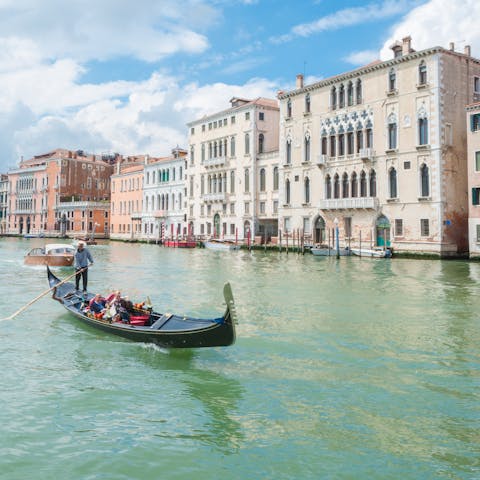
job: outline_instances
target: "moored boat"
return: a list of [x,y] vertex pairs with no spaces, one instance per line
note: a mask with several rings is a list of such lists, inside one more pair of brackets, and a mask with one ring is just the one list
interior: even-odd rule
[[[315,246],[310,248],[311,253],[316,256],[336,256],[337,254],[337,249],[326,246],[321,245],[319,246]],[[347,256],[351,255],[352,252],[347,248],[339,248],[338,253],[339,256]]]
[[373,249],[365,248],[351,248],[351,252],[355,255],[364,257],[381,258],[390,258],[392,255],[391,250],[387,248],[386,249],[380,248],[371,248]]
[[165,247],[176,248],[194,248],[198,245],[194,239],[181,239],[183,240],[167,239],[169,240],[164,240],[163,244]]
[[206,248],[213,250],[229,251],[238,250],[240,249],[240,245],[239,245],[233,241],[229,240],[216,239],[214,238],[204,242],[205,249]]
[[225,284],[223,291],[226,304],[226,310],[222,317],[202,319],[167,313],[158,313],[150,309],[136,308],[131,312],[129,323],[117,322],[111,322],[102,318],[97,318],[88,312],[85,307],[94,295],[90,293],[84,295],[76,291],[73,283],[63,282],[52,273],[47,266],[48,281],[53,291],[52,298],[61,303],[67,311],[84,323],[106,332],[114,334],[133,341],[153,343],[166,348],[192,348],[226,346],[232,345],[236,338],[235,326],[237,322],[236,311],[232,291],[229,283]]
[[27,265],[42,265],[62,267],[67,267],[72,266],[74,261],[75,247],[68,244],[47,244],[43,247],[37,247],[30,250],[24,258],[24,263]]

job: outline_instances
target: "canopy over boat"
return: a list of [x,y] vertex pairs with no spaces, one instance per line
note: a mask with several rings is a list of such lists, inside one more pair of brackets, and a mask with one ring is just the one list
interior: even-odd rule
[[111,321],[101,318],[97,318],[85,308],[94,296],[91,292],[84,295],[75,290],[73,283],[67,282],[63,283],[47,268],[48,280],[53,292],[52,298],[58,301],[72,314],[82,322],[102,330],[134,341],[154,343],[160,346],[168,348],[191,348],[225,346],[232,345],[235,341],[236,311],[232,291],[229,283],[225,284],[223,291],[227,309],[222,317],[206,319],[195,318],[169,313],[158,313],[149,309],[135,308],[130,312],[128,324],[121,321]]

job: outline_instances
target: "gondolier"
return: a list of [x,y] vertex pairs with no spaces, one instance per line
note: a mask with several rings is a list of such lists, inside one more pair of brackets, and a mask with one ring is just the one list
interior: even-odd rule
[[83,241],[79,241],[77,249],[75,253],[75,271],[77,272],[75,278],[75,287],[78,292],[79,288],[80,278],[82,278],[83,289],[83,293],[87,293],[88,273],[88,267],[94,263],[93,259],[91,254],[87,248],[85,248],[85,244]]

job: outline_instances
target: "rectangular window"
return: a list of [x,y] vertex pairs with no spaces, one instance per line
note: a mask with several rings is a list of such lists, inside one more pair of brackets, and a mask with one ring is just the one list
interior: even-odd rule
[[205,132],[206,128],[205,124],[203,124],[202,127],[202,132]]
[[471,131],[473,132],[480,131],[480,113],[476,114],[472,114],[470,117],[471,123]]
[[480,187],[473,187],[472,190],[472,205],[477,206],[480,204]]
[[230,206],[230,214],[233,215],[235,214],[235,203],[231,203]]
[[474,93],[480,94],[480,77],[474,77]]
[[421,236],[429,236],[429,219],[422,219],[420,220],[421,224]]
[[480,242],[480,224],[477,224],[476,227],[476,242]]
[[203,235],[205,232],[204,224],[202,223],[200,226],[200,233]]
[[304,217],[303,220],[303,231],[305,235],[309,235],[311,233],[310,230],[310,218],[308,217]]
[[191,129],[191,135],[194,135],[195,131],[195,129],[193,126]]
[[403,235],[403,220],[401,219],[395,219],[395,236],[400,237],[404,236]]
[[235,224],[230,224],[230,234],[233,235],[235,234]]
[[284,220],[284,230],[285,232],[289,232],[290,231],[291,221],[290,217],[285,217]]
[[478,152],[475,152],[475,171],[478,172],[480,171],[480,151],[476,151]]
[[264,112],[259,112],[259,120],[262,121],[264,120]]
[[409,161],[405,161],[404,164],[404,170],[407,170],[411,168],[411,162]]
[[260,212],[261,214],[265,214],[265,202],[263,201],[261,202],[260,203]]
[[235,124],[236,119],[235,116],[232,116],[231,119],[231,124]]
[[249,120],[250,118],[250,112],[246,112],[245,115],[245,120]]
[[203,216],[204,216],[204,205],[201,205],[200,208],[200,215]]
[[244,205],[245,214],[249,214],[249,207],[250,203],[249,202],[245,202]]
[[273,203],[273,213],[276,214],[278,213],[278,202],[276,199]]

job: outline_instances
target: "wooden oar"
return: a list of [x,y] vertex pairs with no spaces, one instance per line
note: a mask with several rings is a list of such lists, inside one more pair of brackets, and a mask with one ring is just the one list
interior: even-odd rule
[[66,278],[47,290],[42,293],[31,301],[22,307],[17,311],[13,314],[8,317],[2,318],[0,321],[11,320],[25,310],[34,303],[57,287],[65,283],[73,277],[89,267],[84,267]]

